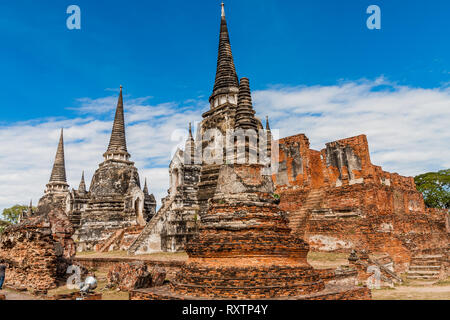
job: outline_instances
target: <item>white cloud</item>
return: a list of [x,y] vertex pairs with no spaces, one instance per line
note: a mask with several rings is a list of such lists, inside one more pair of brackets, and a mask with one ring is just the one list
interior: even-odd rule
[[366,80],[353,82],[345,82],[332,86],[296,87],[281,87],[254,92],[253,97],[255,109],[260,116],[270,115],[271,127],[280,129],[280,136],[284,137],[304,132],[310,140],[312,148],[319,150],[325,147],[324,143],[365,133],[368,137],[371,159],[374,164],[383,166],[385,170],[406,175],[416,175],[427,171],[450,168],[450,89],[446,87],[433,89],[412,88],[397,85],[380,78],[373,81]]
[[[414,175],[431,170],[437,170],[450,167],[450,89],[446,87],[434,89],[426,89],[397,86],[382,78],[372,81],[343,82],[334,86],[292,87],[276,87],[254,92],[253,97],[255,108],[259,117],[270,116],[272,129],[279,129],[282,137],[304,132],[310,139],[311,147],[317,150],[324,148],[326,142],[361,134],[368,136],[372,162],[391,172],[398,172],[403,175]],[[73,119],[42,119],[0,126],[0,139],[2,146],[0,157],[0,210],[17,203],[26,204],[32,197],[35,204],[42,195],[50,174],[56,150],[60,128],[65,127],[65,148],[68,183],[77,189],[82,170],[86,170],[86,178],[88,185],[107,147],[117,95],[99,99],[80,98],[80,116]],[[156,105],[148,105],[148,97],[130,99],[125,96],[128,148],[143,180],[147,176],[150,189],[159,201],[167,192],[169,180],[168,169],[172,150],[185,140],[171,141],[174,133],[186,133],[188,122],[198,123],[208,103],[200,98],[185,101],[179,104],[172,102]],[[100,115],[106,115],[107,119],[98,120]]]
[[[82,116],[74,119],[44,119],[19,123],[0,127],[0,139],[4,151],[0,156],[0,212],[5,208],[18,203],[25,204],[32,198],[35,204],[41,196],[49,179],[59,137],[60,129],[64,128],[66,170],[68,181],[71,187],[77,188],[81,177],[81,173],[84,169],[88,185],[99,163],[103,160],[102,154],[106,151],[109,140],[115,106],[118,98],[113,96],[97,99],[81,99],[86,102],[78,110]],[[144,104],[147,98],[125,100],[125,111],[127,142],[128,149],[139,170],[142,182],[147,176],[150,190],[159,200],[166,195],[168,187],[168,164],[171,159],[171,151],[187,137],[188,123],[200,120],[202,110],[196,110],[197,107],[181,106],[174,103],[169,103],[153,106]],[[183,135],[178,141],[172,141],[172,135],[177,129]],[[106,112],[111,115],[105,120],[98,120],[93,117]]]

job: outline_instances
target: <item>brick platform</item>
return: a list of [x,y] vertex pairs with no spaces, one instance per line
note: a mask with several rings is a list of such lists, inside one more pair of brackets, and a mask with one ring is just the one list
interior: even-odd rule
[[[337,286],[327,285],[324,290],[313,294],[288,297],[281,297],[269,298],[272,300],[371,300],[371,291],[366,287],[342,286],[341,287]],[[163,287],[135,290],[131,291],[129,297],[130,300],[209,300],[206,298],[177,294],[172,291],[169,286],[163,286]],[[220,298],[216,298],[216,300],[223,300]],[[259,300],[270,300],[260,298]],[[225,299],[229,301],[229,298]]]

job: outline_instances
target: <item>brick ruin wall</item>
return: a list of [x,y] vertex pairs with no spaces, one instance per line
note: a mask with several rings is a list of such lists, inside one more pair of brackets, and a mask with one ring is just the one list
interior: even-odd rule
[[184,261],[164,261],[143,259],[127,258],[101,258],[79,257],[74,258],[74,262],[88,269],[94,270],[103,269],[109,269],[119,264],[126,263],[131,263],[140,261],[144,263],[149,268],[159,267],[164,269],[166,272],[166,276],[167,280],[174,280],[177,274],[181,269],[184,264]]
[[447,249],[449,228],[448,215],[444,210],[430,209],[426,208],[421,193],[417,191],[413,178],[383,171],[381,167],[373,165],[370,160],[369,150],[366,136],[362,135],[329,143],[320,152],[309,148],[309,140],[305,135],[301,134],[279,140],[279,171],[272,176],[276,186],[276,193],[281,196],[280,207],[289,213],[290,225],[294,232],[304,235],[313,250],[324,251],[347,252],[352,248],[369,250],[371,252],[382,252],[390,254],[396,263],[396,269],[405,270],[412,255],[422,252],[433,253],[441,253]]
[[19,224],[8,227],[0,236],[0,262],[6,263],[8,267],[6,271],[5,285],[14,288],[21,290],[26,290],[36,294],[44,294],[49,290],[55,288],[58,282],[67,276],[66,271],[68,266],[70,265],[75,254],[75,244],[71,237],[74,231],[69,220],[62,210],[45,204],[39,207],[39,211],[36,216],[31,217]]

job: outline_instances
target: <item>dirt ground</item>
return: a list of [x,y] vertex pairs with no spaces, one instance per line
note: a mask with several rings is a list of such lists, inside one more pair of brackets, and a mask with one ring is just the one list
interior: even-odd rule
[[[403,284],[399,285],[394,288],[374,290],[372,292],[372,296],[374,300],[450,300],[450,278],[433,283],[429,282],[411,281],[405,280]],[[342,265],[348,265],[347,254],[314,252],[310,252],[308,256],[308,261],[313,267],[318,269],[329,268],[336,268]],[[128,300],[128,292],[123,292],[116,290],[111,290],[106,288],[107,283],[106,278],[108,270],[102,268],[97,270],[93,270],[98,281],[98,287],[95,292],[103,294],[103,300]],[[188,256],[184,253],[159,253],[135,257],[139,259],[146,260],[177,261],[185,261]],[[36,297],[26,293],[7,289],[0,292],[6,295],[6,300],[34,300],[45,299],[45,297]],[[108,253],[86,253],[78,254],[79,257],[91,257],[128,258],[126,252],[110,252]],[[53,296],[57,294],[67,294],[75,291],[68,289],[64,284],[58,288],[48,292],[48,296]]]
[[7,301],[8,300],[43,300],[39,297],[37,297],[27,293],[17,291],[10,289],[5,289],[5,288],[2,290],[0,290],[0,294],[5,295]]

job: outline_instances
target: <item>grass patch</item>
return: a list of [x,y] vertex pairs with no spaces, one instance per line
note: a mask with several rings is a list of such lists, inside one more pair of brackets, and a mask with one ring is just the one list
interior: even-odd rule
[[440,280],[433,285],[440,286],[450,286],[450,277],[449,277],[446,279]]
[[307,257],[308,262],[315,268],[321,269],[328,268],[336,268],[342,265],[348,265],[348,253],[322,252],[314,252],[310,251]]
[[179,261],[183,261],[187,260],[188,256],[185,252],[178,252],[174,253],[160,252],[151,254],[139,255],[132,256],[128,255],[126,251],[111,251],[103,253],[95,252],[85,252],[77,253],[76,257],[84,258],[88,257],[89,258],[132,258],[138,260],[155,260],[172,261],[174,260]]

